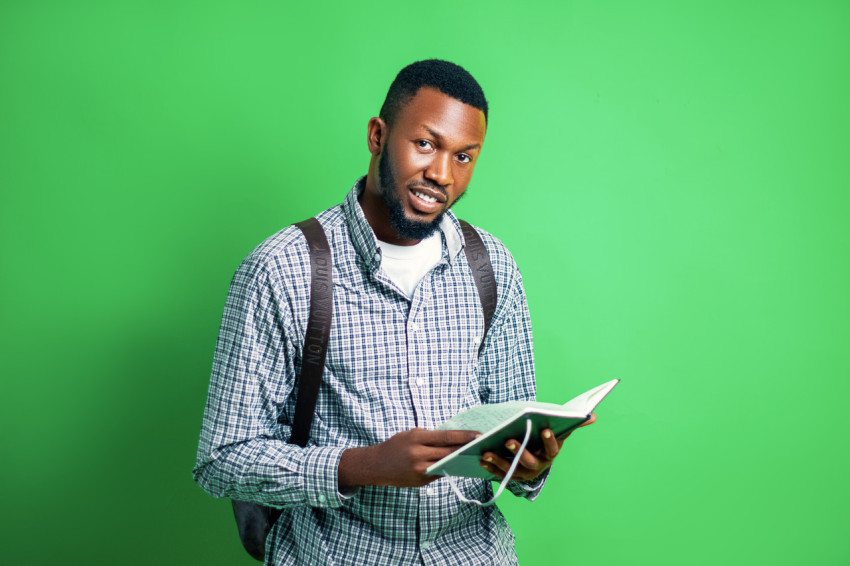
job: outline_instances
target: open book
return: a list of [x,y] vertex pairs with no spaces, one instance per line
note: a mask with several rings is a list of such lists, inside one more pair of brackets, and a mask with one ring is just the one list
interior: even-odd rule
[[561,437],[588,420],[592,411],[620,380],[616,379],[589,390],[563,405],[530,401],[517,401],[477,406],[462,412],[440,425],[437,430],[476,430],[483,434],[429,467],[425,473],[433,475],[445,475],[497,479],[479,465],[483,452],[492,452],[502,455],[510,460],[514,457],[504,446],[509,438],[521,443],[527,431],[526,419],[532,420],[532,429],[527,449],[532,452],[543,447],[540,435],[545,428],[551,429],[557,437]]

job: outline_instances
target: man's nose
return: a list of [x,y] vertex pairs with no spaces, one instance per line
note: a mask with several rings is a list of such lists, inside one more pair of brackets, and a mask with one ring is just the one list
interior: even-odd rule
[[447,152],[438,152],[429,165],[425,173],[426,177],[432,180],[441,186],[449,185],[453,182],[451,162],[451,155]]

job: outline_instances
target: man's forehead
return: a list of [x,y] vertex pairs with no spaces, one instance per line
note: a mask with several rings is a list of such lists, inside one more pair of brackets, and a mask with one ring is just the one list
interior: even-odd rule
[[435,88],[426,86],[420,88],[414,97],[405,104],[399,115],[399,121],[404,123],[406,128],[414,128],[432,134],[436,133],[442,136],[453,135],[463,135],[467,137],[483,138],[486,132],[486,121],[483,111],[446,94]]

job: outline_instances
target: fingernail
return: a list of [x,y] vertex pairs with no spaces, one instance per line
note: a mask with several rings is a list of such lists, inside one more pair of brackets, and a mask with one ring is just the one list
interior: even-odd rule
[[485,459],[486,462],[491,463],[493,462],[493,458],[488,456]]
[[514,444],[512,444],[508,446],[508,449],[512,452],[516,452],[517,448],[518,447]]
[[482,463],[479,465],[483,468],[487,469],[488,465],[484,463]]
[[552,433],[548,430],[546,430],[545,432],[544,430],[543,437],[547,439],[548,439],[552,437]]

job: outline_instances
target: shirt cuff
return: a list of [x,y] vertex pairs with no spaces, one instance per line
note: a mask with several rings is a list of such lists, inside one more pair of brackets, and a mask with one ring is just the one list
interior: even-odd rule
[[551,467],[546,470],[537,478],[530,482],[510,481],[507,487],[514,495],[525,498],[531,501],[537,498],[545,483],[551,470]]
[[341,447],[310,447],[305,450],[306,454],[300,465],[302,466],[301,475],[303,479],[303,484],[306,504],[312,507],[335,508],[342,506],[345,502],[356,494],[359,488],[349,488],[343,491],[339,491],[338,480],[338,468],[342,453],[346,449]]

